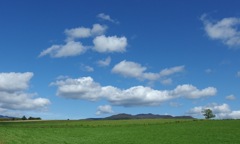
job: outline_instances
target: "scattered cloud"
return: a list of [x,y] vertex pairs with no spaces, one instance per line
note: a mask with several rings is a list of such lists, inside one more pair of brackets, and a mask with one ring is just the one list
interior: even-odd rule
[[164,69],[159,73],[160,77],[163,77],[171,75],[175,73],[182,72],[184,71],[184,66],[175,66],[177,67],[173,67]]
[[76,99],[81,99],[93,101],[96,101],[100,99],[105,99],[114,105],[127,106],[125,107],[132,106],[150,106],[159,105],[162,103],[172,99],[181,98],[195,99],[204,97],[213,96],[215,95],[217,91],[215,87],[210,87],[200,90],[193,86],[188,84],[182,85],[177,86],[174,90],[156,90],[149,87],[140,86],[136,86],[125,89],[120,89],[116,87],[112,86],[102,86],[98,83],[94,81],[91,77],[81,77],[77,79],[73,79],[69,78],[65,80],[59,80],[50,84],[53,86],[57,86],[57,91],[56,95],[67,98]]
[[125,52],[126,50],[127,42],[127,38],[125,37],[109,36],[108,37],[104,35],[100,35],[102,36],[97,36],[93,41],[94,45],[93,50],[97,51],[98,52],[103,53],[120,52]]
[[101,13],[96,16],[102,20],[110,21],[110,22],[118,24],[119,22],[117,20],[113,20],[109,15],[102,13]]
[[[126,51],[127,43],[127,38],[123,36],[124,37],[110,36],[105,36],[104,34],[108,27],[104,25],[97,24],[93,24],[92,28],[81,27],[69,29],[66,29],[64,32],[66,36],[65,44],[56,45],[52,45],[52,46],[44,50],[40,53],[38,57],[42,57],[48,55],[53,58],[57,58],[75,56],[85,53],[87,50],[91,49],[100,53],[124,52]],[[79,40],[79,39],[84,38],[88,38],[90,37],[94,38],[93,39],[93,46],[84,46]]]
[[0,105],[0,109],[7,111],[10,110],[38,110],[46,108],[46,106],[50,104],[50,100],[43,98],[34,98],[38,96],[37,95],[36,93],[29,93],[25,92],[29,87],[29,82],[32,77],[33,77],[33,73],[29,72],[23,73],[19,73],[12,72],[8,73],[0,73],[0,100],[1,98]]
[[72,41],[79,38],[87,38],[92,36],[96,36],[104,34],[107,29],[107,26],[98,24],[94,24],[92,28],[87,28],[83,27],[68,29],[65,30],[65,33],[67,37],[67,41]]
[[204,28],[207,34],[211,39],[220,40],[225,44],[230,47],[234,47],[239,48],[240,44],[240,32],[238,28],[240,25],[240,18],[233,17],[225,18],[221,19],[223,20],[215,21],[208,19],[206,14],[201,15],[201,19],[204,25]]
[[240,110],[238,111],[232,111],[229,106],[230,105],[223,103],[225,104],[219,105],[215,103],[211,103],[213,104],[209,104],[206,106],[201,106],[195,107],[189,110],[187,113],[194,116],[202,116],[202,111],[205,109],[211,109],[216,116],[216,118],[223,119],[240,119]]
[[82,64],[81,66],[81,70],[89,72],[93,72],[94,70],[94,68],[93,67]]
[[225,99],[230,100],[235,100],[237,98],[233,95],[229,95],[225,97],[227,98]]
[[87,49],[87,47],[83,46],[82,43],[73,41],[69,41],[64,45],[54,45],[49,48],[48,48],[40,53],[39,57],[42,57],[46,55],[49,55],[54,58],[67,57],[72,56],[76,56],[84,53]]
[[[174,74],[177,73],[184,71],[184,66],[178,66],[170,68],[167,68],[159,72],[160,73],[144,72],[148,69],[147,68],[138,63],[133,62],[124,60],[114,66],[112,70],[113,73],[119,74],[125,77],[130,77],[135,78],[141,80],[146,80],[153,81],[157,80],[161,78],[165,78],[166,77]],[[162,82],[164,84],[169,84],[173,81],[170,79],[163,79]]]
[[108,57],[104,60],[100,60],[96,63],[100,66],[103,67],[109,66],[111,62],[111,57]]
[[109,105],[101,105],[103,106],[99,106],[97,109],[96,115],[109,114],[114,113],[114,111],[113,111],[111,106]]

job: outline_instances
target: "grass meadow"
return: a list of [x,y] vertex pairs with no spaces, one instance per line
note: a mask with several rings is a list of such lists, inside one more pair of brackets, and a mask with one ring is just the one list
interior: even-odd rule
[[105,120],[93,121],[87,120],[71,121],[40,121],[4,122],[0,122],[0,144],[240,144],[240,120],[178,120],[156,119],[150,119],[148,120]]

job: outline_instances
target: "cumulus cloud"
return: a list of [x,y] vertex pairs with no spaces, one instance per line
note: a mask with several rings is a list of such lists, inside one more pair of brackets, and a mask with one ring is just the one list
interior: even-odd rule
[[[162,78],[166,77],[170,75],[184,71],[184,66],[178,66],[170,68],[167,68],[163,70],[158,73],[146,72],[147,68],[138,63],[133,62],[124,60],[114,66],[112,70],[113,73],[119,74],[125,77],[130,77],[135,78],[141,80],[145,80],[154,81],[159,79]],[[170,79],[163,79],[162,82],[164,84],[169,84],[173,81]]]
[[103,20],[109,21],[113,23],[120,23],[116,20],[113,20],[109,15],[102,13],[101,13],[97,15],[97,17]]
[[[110,36],[105,36],[104,34],[107,29],[107,26],[98,24],[94,24],[92,28],[80,27],[76,28],[68,29],[65,30],[66,37],[65,44],[53,45],[50,47],[42,51],[39,55],[39,57],[42,57],[48,55],[53,58],[57,58],[75,56],[85,53],[88,49],[90,49],[100,53],[124,52],[126,51],[127,43],[127,38],[123,36],[124,37]],[[78,40],[81,38],[87,38],[89,37],[93,37],[93,46],[85,46]]]
[[19,73],[11,72],[9,73],[0,73],[0,91],[2,91],[11,92],[24,90],[28,88],[29,84],[28,84],[30,80],[33,76],[33,73],[29,72],[23,73]]
[[206,14],[205,14],[201,16],[201,19],[204,25],[204,28],[208,36],[212,39],[221,40],[222,42],[230,47],[235,47],[239,48],[240,44],[240,32],[238,28],[240,25],[240,18],[233,17],[225,18],[221,19],[223,20],[215,21],[208,19]]
[[230,100],[235,100],[237,98],[233,95],[229,95],[225,97],[227,98],[225,99]]
[[195,99],[200,98],[206,96],[213,96],[217,93],[217,89],[213,87],[209,87],[201,90],[197,89],[195,86],[187,84],[183,85],[180,85],[175,88],[172,92],[173,95],[182,96],[192,99]]
[[73,79],[69,78],[65,80],[60,80],[52,83],[51,85],[57,86],[57,95],[67,98],[77,99],[81,99],[93,101],[104,99],[108,100],[111,104],[115,105],[126,106],[144,106],[142,105],[149,106],[159,105],[162,103],[172,99],[181,98],[179,97],[186,98],[199,98],[204,97],[211,96],[215,95],[217,90],[212,87],[210,87],[200,90],[195,87],[191,85],[178,85],[175,89],[171,90],[156,90],[149,87],[139,86],[134,86],[127,89],[120,89],[116,87],[112,86],[102,86],[98,83],[94,81],[91,77],[81,77],[77,79]]
[[125,61],[122,61],[114,66],[112,70],[113,73],[116,73],[124,76],[127,77],[142,78],[143,76],[144,70],[145,72],[147,68],[140,65],[140,64],[134,62],[123,60]]
[[200,116],[202,115],[202,111],[206,109],[211,109],[216,116],[216,118],[223,119],[240,119],[240,110],[238,111],[232,111],[227,103],[226,105],[225,103],[220,105],[215,103],[210,103],[212,104],[209,104],[205,106],[201,106],[195,107],[189,110],[187,113],[194,116]]
[[94,24],[92,28],[81,27],[77,28],[67,29],[65,31],[66,36],[67,34],[67,38],[68,42],[70,39],[71,41],[75,39],[82,38],[87,38],[93,36],[101,35],[104,34],[107,28],[107,26],[98,24]]
[[79,55],[84,53],[87,49],[87,47],[83,46],[82,43],[73,41],[69,41],[64,45],[54,45],[49,48],[48,48],[40,53],[39,57],[46,56],[44,55],[49,55],[54,58],[66,57]]
[[108,57],[104,60],[100,60],[96,63],[100,66],[103,67],[109,66],[111,62],[111,57]]
[[101,98],[100,92],[102,87],[98,83],[94,82],[92,78],[90,77],[84,77],[77,79],[73,79],[69,78],[64,80],[56,81],[56,82],[49,84],[52,85],[58,86],[57,94],[58,96],[62,96],[67,98],[78,99],[82,99],[94,101],[100,98]]
[[106,114],[110,114],[115,112],[113,111],[111,106],[109,105],[101,105],[103,106],[99,106],[97,109],[96,115]]
[[108,36],[108,37],[104,35],[100,35],[102,36],[97,36],[93,41],[94,45],[93,50],[97,51],[98,52],[103,53],[120,52],[125,52],[126,50],[127,42],[127,38],[123,36],[123,37],[112,36]]
[[0,105],[0,109],[11,110],[37,110],[46,108],[46,106],[50,104],[50,100],[43,98],[34,98],[38,95],[24,92],[27,90],[29,86],[29,82],[33,75],[34,74],[30,72],[22,73],[17,73],[11,72],[9,73],[0,73],[0,100],[1,98]]

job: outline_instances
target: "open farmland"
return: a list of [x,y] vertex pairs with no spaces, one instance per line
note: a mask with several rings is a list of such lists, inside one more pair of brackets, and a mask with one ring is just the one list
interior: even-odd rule
[[115,120],[85,121],[84,120],[78,121],[46,121],[24,122],[0,122],[0,144],[27,144],[25,143],[33,144],[54,144],[52,143],[61,144],[100,144],[150,144],[165,143],[163,144],[182,143],[207,144],[212,143],[221,144],[225,143],[238,144],[240,143],[240,120],[178,120],[155,119],[151,120]]

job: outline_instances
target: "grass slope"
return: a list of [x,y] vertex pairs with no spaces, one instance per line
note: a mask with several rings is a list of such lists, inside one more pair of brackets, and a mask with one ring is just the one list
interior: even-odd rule
[[154,119],[154,120],[114,120],[94,121],[49,121],[27,122],[0,122],[0,144],[56,144],[126,144],[174,144],[178,143],[185,144],[230,144],[240,144],[240,120],[158,120]]

